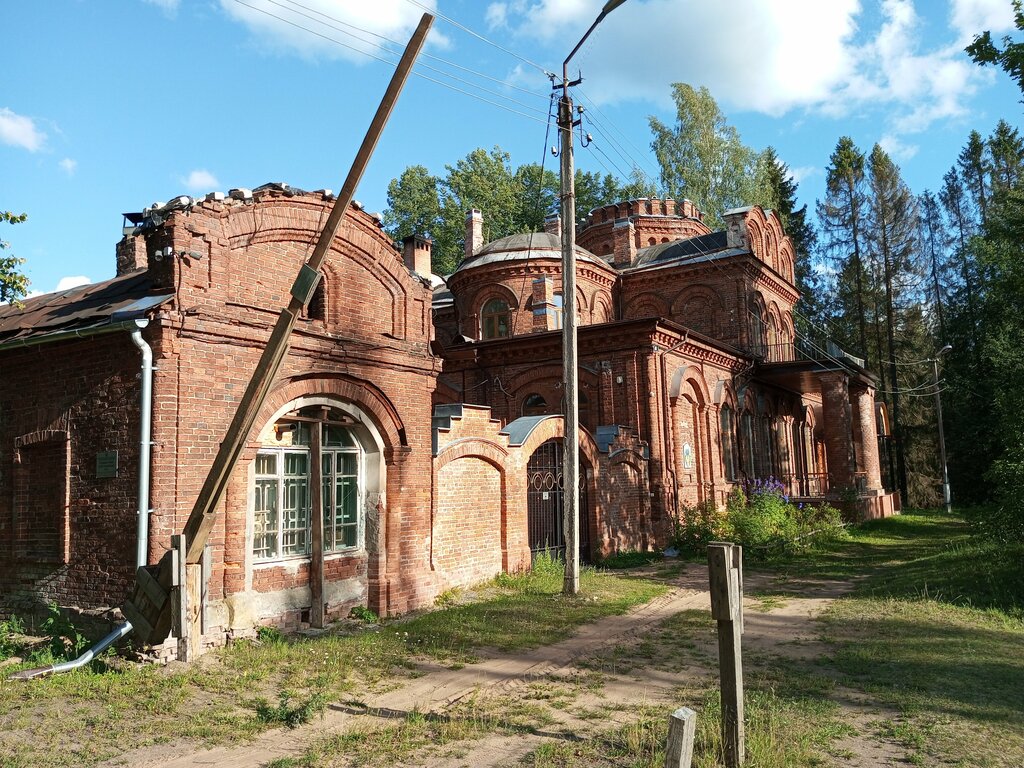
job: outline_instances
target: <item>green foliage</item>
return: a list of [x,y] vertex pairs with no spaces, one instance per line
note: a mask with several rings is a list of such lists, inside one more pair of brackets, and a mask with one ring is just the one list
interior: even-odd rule
[[366,606],[356,605],[350,610],[350,617],[368,624],[377,624],[380,620],[377,614]]
[[[1024,42],[1014,40],[1008,35],[1003,37],[1001,47],[994,42],[988,30],[973,39],[972,43],[965,48],[972,60],[981,65],[995,65],[1001,67],[1016,83],[1024,93]],[[1018,31],[1024,31],[1024,12],[1022,8],[1021,0],[1013,0],[1015,26]]]
[[770,478],[765,481],[754,481],[746,494],[739,486],[729,493],[725,510],[719,510],[710,502],[685,508],[676,526],[673,544],[683,551],[698,554],[706,552],[708,541],[729,540],[747,547],[755,556],[775,556],[797,552],[843,537],[844,527],[839,511],[829,505],[792,504],[784,493],[781,484]]
[[643,566],[663,560],[663,556],[661,552],[654,552],[631,550],[617,553],[606,558],[600,561],[599,567],[612,570],[634,568]]
[[[20,269],[26,260],[4,253],[11,247],[9,243],[0,238],[0,304],[10,302],[20,306],[20,299],[28,293],[29,281]],[[14,225],[25,221],[27,217],[25,213],[17,214],[7,211],[0,210],[0,222],[5,222]]]
[[25,626],[23,621],[15,614],[0,622],[0,661],[21,654],[24,648],[24,642]]
[[285,638],[281,631],[277,628],[272,626],[259,626],[256,631],[257,640],[261,643],[270,644],[280,644],[285,642]]
[[[511,167],[511,155],[496,146],[489,151],[478,147],[452,165],[446,165],[444,176],[433,175],[422,165],[409,166],[388,185],[388,207],[384,215],[385,229],[396,241],[413,234],[429,235],[433,240],[432,260],[435,273],[446,274],[453,272],[463,258],[466,214],[471,208],[483,212],[484,240],[488,242],[513,234],[541,230],[547,213],[558,210],[559,180],[557,170],[534,163]],[[580,222],[592,208],[619,200],[652,195],[653,184],[640,174],[625,183],[608,174],[586,173],[576,170],[576,215]]]
[[262,723],[269,725],[283,725],[289,728],[294,728],[307,723],[312,719],[314,715],[322,714],[328,703],[328,698],[324,691],[318,691],[300,700],[294,700],[294,696],[290,691],[284,690],[279,693],[277,704],[272,704],[264,699],[259,699],[254,703],[257,719]]
[[[706,552],[707,542],[728,539],[732,533],[729,514],[717,509],[713,502],[708,501],[697,505],[686,505],[682,508],[680,516],[674,522],[673,545],[681,551],[702,554]],[[736,489],[735,493],[742,495],[742,490]],[[734,498],[730,494],[730,501]]]
[[705,215],[705,222],[713,228],[723,225],[723,213],[732,208],[757,203],[768,203],[765,185],[758,177],[758,153],[743,144],[737,129],[729,124],[707,87],[696,89],[687,83],[673,83],[672,92],[677,112],[675,125],[670,127],[651,115],[649,122],[654,137],[651,145],[661,169],[661,184],[668,196],[678,199],[691,199]]

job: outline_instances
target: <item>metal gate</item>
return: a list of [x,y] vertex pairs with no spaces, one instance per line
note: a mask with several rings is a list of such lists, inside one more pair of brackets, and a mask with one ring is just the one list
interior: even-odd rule
[[[559,557],[564,556],[565,546],[563,531],[563,443],[556,440],[549,440],[540,446],[529,459],[527,470],[528,494],[528,539],[532,555],[545,551]],[[580,557],[585,563],[590,561],[590,540],[589,509],[585,468],[581,461],[579,483],[579,525]]]

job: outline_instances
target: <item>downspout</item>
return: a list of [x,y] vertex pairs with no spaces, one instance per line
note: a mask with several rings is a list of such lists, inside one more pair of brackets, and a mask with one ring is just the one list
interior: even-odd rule
[[153,357],[151,348],[142,337],[142,330],[148,326],[149,320],[139,319],[135,321],[136,328],[131,332],[131,339],[141,353],[140,430],[140,443],[138,473],[137,506],[137,531],[136,568],[148,565],[148,551],[150,504],[151,441]]
[[[145,318],[134,320],[131,325],[125,324],[119,326],[131,331],[131,339],[142,353],[140,403],[140,448],[138,474],[136,568],[148,565],[148,542],[149,520],[151,425],[152,409],[152,349],[142,337],[142,331],[150,322]],[[76,659],[17,672],[9,676],[8,680],[29,680],[69,671],[83,667],[116,642],[132,632],[134,627],[127,619]]]

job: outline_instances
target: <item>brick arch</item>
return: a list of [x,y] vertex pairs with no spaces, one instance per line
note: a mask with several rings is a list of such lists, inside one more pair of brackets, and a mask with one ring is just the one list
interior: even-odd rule
[[596,292],[592,304],[592,322],[596,324],[610,322],[612,319],[610,302],[604,296]]
[[756,255],[759,259],[763,259],[764,243],[764,237],[763,226],[759,217],[755,216],[756,207],[748,213],[746,222],[747,230],[747,238],[749,250]]
[[[324,263],[326,267],[333,260],[349,260],[366,272],[391,297],[391,334],[400,340],[406,337],[405,317],[410,277],[405,269],[399,270],[401,263],[395,255],[393,247],[388,247],[352,221],[344,220],[331,245]],[[261,201],[259,207],[257,231],[229,232],[231,252],[241,255],[246,248],[256,245],[270,245],[281,243],[295,247],[296,257],[305,251],[303,244],[315,240],[319,233],[316,216],[311,212],[305,220],[296,217],[292,211],[281,210],[282,206],[269,208]],[[233,210],[229,227],[233,228],[237,215]],[[247,208],[246,219],[252,221],[252,209]]]
[[256,422],[262,429],[283,407],[304,396],[326,396],[354,404],[370,418],[381,435],[386,450],[392,451],[407,444],[405,427],[397,410],[387,397],[375,385],[356,379],[337,375],[328,377],[307,376],[295,377],[282,382],[273,390],[259,413]]
[[625,317],[633,319],[643,317],[669,317],[669,307],[663,298],[654,293],[649,292],[633,297],[626,306]]
[[[544,443],[551,439],[564,439],[565,435],[564,426],[564,419],[560,416],[551,416],[538,423],[526,438],[521,446],[524,456],[530,456]],[[585,457],[590,468],[596,477],[599,470],[599,459],[600,453],[595,440],[584,428],[578,429],[580,453]]]
[[794,264],[795,266],[795,257],[792,242],[788,236],[783,236],[779,250],[779,271],[782,276],[791,283],[795,281]]
[[476,458],[484,461],[495,467],[503,477],[505,473],[508,451],[505,447],[492,441],[481,438],[465,438],[448,444],[438,453],[434,460],[435,474],[450,463],[465,458]]

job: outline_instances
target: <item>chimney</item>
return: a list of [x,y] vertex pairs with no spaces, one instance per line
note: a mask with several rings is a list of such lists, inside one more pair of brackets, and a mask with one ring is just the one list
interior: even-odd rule
[[633,262],[636,255],[636,249],[635,230],[633,222],[628,217],[615,221],[612,231],[613,253],[612,264],[617,267],[629,267]]
[[546,233],[554,235],[560,239],[562,234],[561,219],[559,214],[555,213],[545,217],[544,224],[544,230]]
[[116,245],[116,275],[119,276],[148,268],[148,258],[145,238],[141,235],[127,235]]
[[429,279],[431,272],[432,239],[423,235],[415,234],[403,238],[403,261],[410,270],[425,278]]
[[723,214],[727,240],[727,244],[730,248],[745,249],[749,248],[747,225],[747,216],[752,207],[748,207],[734,209],[727,211]]
[[469,259],[483,247],[483,220],[482,213],[476,209],[472,209],[467,214],[466,218],[465,241],[465,258]]
[[556,306],[554,300],[553,282],[550,278],[544,277],[534,278],[532,285],[532,297],[533,317],[532,332],[541,332],[556,329],[555,317]]

